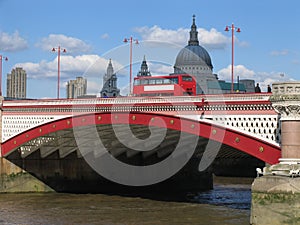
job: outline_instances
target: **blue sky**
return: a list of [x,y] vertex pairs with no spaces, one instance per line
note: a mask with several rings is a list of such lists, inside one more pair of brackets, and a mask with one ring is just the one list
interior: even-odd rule
[[74,79],[78,76],[84,76],[88,81],[88,94],[97,94],[102,88],[102,78],[106,70],[109,58],[111,58],[118,77],[118,85],[124,95],[127,93],[129,80],[129,45],[123,44],[123,39],[131,36],[139,40],[140,45],[133,45],[133,75],[137,74],[141,62],[145,54],[152,74],[171,74],[177,53],[187,44],[193,14],[196,14],[196,22],[200,44],[209,52],[214,68],[214,73],[218,74],[220,79],[230,81],[231,49],[231,34],[224,31],[225,26],[233,23],[243,31],[235,36],[235,74],[242,78],[254,79],[261,84],[263,92],[267,84],[283,80],[300,80],[300,28],[298,24],[300,20],[300,1],[296,0],[279,1],[275,0],[257,0],[247,1],[229,0],[225,1],[219,0],[153,1],[105,1],[87,0],[83,1],[59,0],[44,1],[38,0],[0,0],[0,54],[8,57],[9,61],[3,61],[3,93],[6,94],[6,76],[15,66],[21,66],[26,70],[28,78],[27,87],[27,98],[55,98],[57,91],[57,53],[52,53],[51,48],[59,46],[67,49],[67,54],[62,54],[61,61],[60,97],[65,97],[66,90],[65,85],[68,80]]

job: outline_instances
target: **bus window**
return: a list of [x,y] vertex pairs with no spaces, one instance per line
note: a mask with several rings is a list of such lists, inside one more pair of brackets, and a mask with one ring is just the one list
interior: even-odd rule
[[178,77],[172,77],[174,78],[170,78],[171,82],[171,83],[178,84]]
[[185,81],[193,81],[192,78],[193,77],[187,76],[182,76],[182,80]]
[[163,82],[163,80],[161,79],[156,79],[156,84],[162,84]]
[[134,80],[134,85],[140,85],[140,80]]
[[149,79],[149,84],[155,84],[155,79]]
[[170,84],[171,83],[170,79],[164,79],[163,82],[165,84]]
[[146,79],[142,79],[141,81],[141,85],[147,85],[149,80]]

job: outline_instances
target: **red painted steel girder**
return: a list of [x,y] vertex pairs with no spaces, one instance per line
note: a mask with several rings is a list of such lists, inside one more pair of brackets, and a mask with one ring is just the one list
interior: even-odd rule
[[138,124],[148,126],[151,122],[151,126],[164,127],[168,129],[177,130],[213,140],[225,144],[255,157],[267,163],[272,164],[278,163],[278,160],[281,156],[281,151],[279,146],[271,144],[255,137],[220,126],[201,121],[200,122],[189,119],[165,115],[146,113],[138,113],[140,112],[128,113],[117,112],[115,113],[96,113],[79,115],[51,122],[34,128],[20,134],[2,143],[2,146],[1,150],[4,157],[8,155],[19,147],[31,140],[58,131],[72,128],[92,125],[119,124]]

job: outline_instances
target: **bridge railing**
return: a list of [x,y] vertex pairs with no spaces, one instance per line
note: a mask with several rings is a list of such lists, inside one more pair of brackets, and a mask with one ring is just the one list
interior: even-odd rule
[[225,102],[234,101],[238,102],[249,101],[268,101],[271,93],[249,93],[247,94],[235,94],[213,95],[185,96],[167,97],[128,97],[106,98],[97,98],[75,99],[49,99],[27,100],[15,100],[3,101],[3,106],[14,106],[23,107],[35,105],[38,106],[47,106],[51,105],[60,106],[73,105],[92,104],[90,105],[99,104],[123,104],[146,103],[171,103],[204,102]]

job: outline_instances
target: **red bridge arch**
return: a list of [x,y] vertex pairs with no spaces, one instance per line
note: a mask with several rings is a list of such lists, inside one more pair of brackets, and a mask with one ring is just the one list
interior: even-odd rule
[[[77,115],[48,123],[34,128],[20,134],[2,143],[1,153],[5,157],[21,146],[29,141],[44,135],[66,129],[83,126],[107,124],[136,124],[148,126],[150,122],[152,126],[163,127],[170,129],[177,130],[213,140],[227,145],[257,158],[267,163],[272,164],[278,163],[278,160],[281,155],[280,147],[257,138],[228,128],[202,121],[199,122],[194,120],[166,115],[134,112],[130,113],[117,112],[115,113],[97,113]],[[158,117],[161,119],[154,119]],[[161,120],[165,121],[163,124]]]

